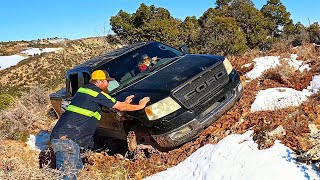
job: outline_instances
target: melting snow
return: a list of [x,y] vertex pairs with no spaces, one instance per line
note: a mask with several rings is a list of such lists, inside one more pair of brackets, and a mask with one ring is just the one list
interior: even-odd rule
[[262,75],[263,72],[271,68],[273,68],[277,66],[278,65],[280,65],[279,56],[266,56],[264,57],[256,58],[253,60],[254,64],[254,68],[245,75],[247,77],[251,79],[255,79]]
[[44,131],[40,131],[36,136],[34,135],[30,135],[30,137],[29,137],[27,142],[26,143],[34,150],[41,151],[45,150],[48,146],[48,144],[50,140],[50,133]]
[[319,179],[320,177],[312,166],[297,162],[293,151],[289,148],[277,141],[275,143],[270,149],[258,150],[257,145],[253,140],[251,135],[254,131],[249,131],[241,135],[233,134],[228,136],[215,145],[209,144],[202,147],[185,160],[176,166],[151,176],[145,179],[151,180],[166,179],[208,179],[231,180],[261,180],[266,179],[281,180],[288,179],[292,180],[309,179]]
[[36,55],[40,55],[42,53],[48,52],[52,52],[64,49],[62,48],[42,48],[44,49],[36,48],[31,48],[27,50],[20,52],[22,53],[33,56]]
[[315,75],[310,83],[310,86],[307,88],[311,91],[313,92],[311,93],[317,93],[319,91],[320,87],[320,75],[317,75],[316,77]]
[[[273,88],[260,91],[257,95],[256,98],[251,107],[251,112],[263,110],[272,110],[284,108],[291,106],[298,106],[304,101],[313,93],[317,92],[320,88],[320,76],[315,76],[311,82],[310,81],[310,86],[306,89],[299,91],[289,88]],[[279,56],[268,56],[257,58],[253,60],[254,64],[254,68],[245,75],[247,77],[250,79],[255,79],[261,76],[263,72],[269,69],[280,65]],[[311,70],[310,66],[302,61],[297,60],[298,54],[291,54],[290,58],[284,58],[283,60],[287,62],[292,67],[302,72],[305,70]]]
[[297,69],[301,72],[303,72],[304,70],[308,70],[307,71],[311,69],[309,65],[307,64],[303,64],[304,61],[296,60],[298,56],[297,54],[291,54],[291,55],[290,59],[286,58],[284,60],[288,62],[289,65],[295,69]]
[[28,58],[23,56],[17,55],[12,55],[10,56],[0,56],[0,70],[7,68],[11,66],[15,65],[22,60]]
[[[253,79],[255,79],[261,76],[263,72],[267,70],[275,67],[279,65],[280,65],[280,57],[278,56],[266,56],[264,57],[256,58],[253,60],[254,64],[254,68],[245,75],[248,78],[252,80]],[[291,57],[289,58],[284,58],[283,60],[287,61],[289,65],[295,69],[300,70],[298,71],[302,72],[305,70],[309,70],[311,69],[309,65],[305,64],[303,64],[303,61],[296,60],[298,56],[296,55],[298,54],[291,54]],[[243,65],[243,67],[247,67],[251,65],[251,63]]]
[[259,92],[255,99],[255,100],[251,106],[251,112],[259,111],[264,110],[272,110],[284,108],[291,106],[299,106],[303,101],[307,100],[309,95],[308,91],[299,91],[289,88],[271,88]]
[[48,40],[50,43],[60,43],[65,41],[65,39],[52,39]]
[[251,63],[247,63],[249,64],[242,65],[241,68],[246,67],[246,68],[251,66],[253,64]]
[[272,88],[260,91],[259,92],[256,97],[255,100],[251,106],[251,112],[259,111],[264,110],[274,110],[279,109],[286,108],[290,106],[299,106],[302,102],[307,100],[309,96],[310,96],[314,93],[318,92],[320,88],[320,75],[316,75],[318,76],[314,76],[307,89],[303,89],[302,91],[298,91],[290,88]]

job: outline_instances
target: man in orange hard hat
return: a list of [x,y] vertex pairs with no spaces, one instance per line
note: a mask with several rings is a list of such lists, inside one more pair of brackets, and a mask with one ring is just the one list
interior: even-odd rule
[[66,171],[66,167],[71,167],[71,174],[63,176],[63,179],[76,179],[76,174],[83,166],[80,155],[80,147],[85,149],[89,148],[93,148],[94,144],[93,137],[95,131],[101,118],[101,107],[104,106],[111,109],[116,109],[122,111],[134,111],[143,109],[150,100],[148,96],[140,100],[138,105],[131,104],[132,100],[135,97],[132,95],[127,97],[124,102],[117,101],[108,94],[106,92],[110,81],[115,80],[105,71],[101,70],[97,70],[92,73],[90,83],[82,87],[80,87],[72,99],[70,104],[62,115],[53,129],[51,135],[51,141],[56,157],[56,165],[59,170]]

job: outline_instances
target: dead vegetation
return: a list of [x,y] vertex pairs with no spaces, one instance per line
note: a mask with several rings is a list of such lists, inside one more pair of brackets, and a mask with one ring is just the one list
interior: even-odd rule
[[[23,91],[22,87],[23,88],[28,88],[34,85],[39,84],[43,84],[50,89],[54,89],[58,86],[64,82],[64,77],[66,70],[70,69],[75,66],[91,58],[116,48],[119,45],[111,44],[106,42],[105,38],[101,37],[102,38],[88,38],[71,41],[66,41],[62,47],[64,48],[63,50],[51,53],[45,53],[31,57],[19,62],[17,65],[11,67],[0,71],[0,89],[9,89],[15,86],[19,91]],[[28,46],[28,44],[19,42],[23,44],[23,47]],[[15,47],[12,45],[8,47]],[[14,92],[10,92],[10,94]]]
[[268,81],[266,80],[272,81],[279,84],[278,88],[279,87],[285,87],[292,88],[298,90],[306,89],[315,74],[316,73],[311,73],[307,71],[301,72],[300,71],[295,69],[288,64],[288,62],[282,60],[281,62],[281,66],[278,66],[274,68],[267,70],[262,76],[262,81]]
[[0,111],[0,136],[5,137],[10,139],[19,140],[25,141],[29,134],[30,133],[36,133],[42,130],[49,130],[50,124],[53,120],[49,118],[47,114],[43,112],[48,112],[50,107],[49,102],[49,94],[47,90],[42,86],[33,86],[28,92],[24,92],[21,98],[14,101],[14,105],[13,105],[5,110]]
[[25,143],[17,141],[7,140],[3,140],[0,144],[0,179],[20,179],[24,180],[35,179],[58,179],[59,177],[55,170],[49,168],[39,169],[37,162],[38,160],[38,153],[30,149]]

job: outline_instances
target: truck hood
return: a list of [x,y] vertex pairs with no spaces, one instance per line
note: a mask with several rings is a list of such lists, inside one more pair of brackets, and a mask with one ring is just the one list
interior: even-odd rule
[[220,56],[187,54],[176,60],[166,65],[160,69],[143,78],[135,83],[118,92],[114,95],[117,100],[124,101],[125,98],[130,95],[135,95],[135,98],[133,99],[133,103],[138,103],[140,99],[146,96],[150,97],[152,104],[169,96],[170,96],[170,92],[174,89],[194,76],[198,74],[219,61],[223,61],[224,57]]

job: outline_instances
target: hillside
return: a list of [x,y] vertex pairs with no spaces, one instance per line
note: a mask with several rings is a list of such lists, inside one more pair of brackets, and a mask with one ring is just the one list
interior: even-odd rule
[[[306,44],[295,48],[281,46],[267,52],[252,50],[240,56],[230,56],[229,59],[241,75],[244,87],[244,94],[238,103],[226,114],[205,130],[195,139],[174,150],[167,152],[162,152],[152,149],[143,149],[132,154],[121,155],[121,154],[112,155],[107,152],[84,152],[86,167],[79,175],[79,179],[141,179],[172,167],[179,167],[180,162],[186,163],[200,155],[194,153],[201,152],[210,155],[206,152],[213,152],[209,147],[216,147],[207,144],[215,144],[219,147],[224,146],[223,152],[229,152],[224,157],[236,160],[237,155],[231,149],[244,140],[256,147],[252,149],[257,153],[261,150],[272,151],[273,147],[285,149],[287,159],[298,165],[290,164],[291,169],[295,166],[308,167],[305,163],[314,163],[314,171],[319,171],[320,151],[320,117],[319,92],[313,91],[317,89],[317,83],[312,83],[319,73],[320,65],[320,51],[315,44]],[[53,84],[59,84],[63,82],[63,70],[85,60],[83,57],[88,57],[103,51],[102,40],[90,38],[69,42],[62,52],[44,54],[30,59],[0,73],[8,77],[18,72],[27,86],[39,83],[46,83],[51,76],[58,82],[52,80]],[[28,145],[38,146],[33,142],[25,143],[20,140],[27,140],[20,135],[14,137],[20,141],[6,140],[0,136],[0,160],[0,179],[9,177],[18,179],[39,178],[57,178],[58,173],[46,166],[39,170],[37,152]],[[36,135],[41,130],[50,131],[56,120],[46,114],[50,108],[49,101],[33,101],[28,104],[26,100],[30,100],[31,94],[24,94],[20,101],[21,105],[9,109],[0,115],[2,122],[11,122],[13,126],[4,126],[9,127],[18,126],[12,131],[24,131]],[[36,63],[47,70],[62,73],[55,76],[46,71],[46,77],[42,77],[39,72],[33,71],[37,79],[27,79],[20,70],[32,75],[28,70],[28,66],[41,70],[32,63]],[[219,145],[219,143],[228,142],[229,136],[240,137],[235,134],[243,134],[245,138],[236,142],[234,146]],[[263,100],[257,103],[258,94],[267,92],[267,96],[262,96],[265,101],[275,106],[263,106]],[[296,97],[285,94],[292,91],[304,97],[299,99],[295,105],[291,100]],[[39,92],[36,97],[46,98],[48,92],[32,89],[33,92]],[[253,168],[260,158],[252,158],[248,167]],[[295,169],[294,173],[303,179],[303,172]],[[18,122],[26,122],[30,123],[26,128]],[[277,162],[264,161],[271,166]],[[13,81],[15,86],[21,86],[20,82]],[[214,158],[207,162],[214,166]],[[270,103],[273,99],[270,97],[277,97],[276,102]],[[1,77],[0,81],[6,84],[6,79]],[[180,174],[180,177],[190,177],[186,174]],[[226,177],[238,177],[236,173]],[[268,93],[271,88],[275,88],[272,94]],[[256,177],[263,176],[258,170]],[[27,157],[23,156],[24,152],[31,155]],[[264,159],[273,155],[269,152]],[[194,173],[188,173],[197,176],[196,169]],[[50,123],[46,123],[42,120],[47,119]],[[210,174],[209,170],[201,173]],[[170,176],[177,177],[174,172]],[[302,162],[296,162],[297,157]],[[306,91],[311,92],[305,96]],[[57,63],[50,65],[52,61]],[[164,176],[160,174],[159,179]],[[276,106],[280,104],[284,106]],[[37,115],[41,115],[40,119]]]
[[87,60],[117,47],[118,46],[107,43],[106,38],[88,38],[76,40],[67,40],[56,43],[44,42],[40,43],[22,41],[24,42],[9,42],[0,44],[1,51],[3,55],[8,55],[21,54],[22,51],[30,48],[34,48],[38,47],[43,48],[49,48],[56,47],[63,48],[62,50],[51,53],[43,53],[39,55],[31,56],[21,61],[16,65],[0,71],[0,92],[6,92],[10,94],[16,94],[15,90],[22,90],[28,87],[39,84],[44,84],[50,89],[54,89],[64,83],[64,76],[66,71],[74,66]]

